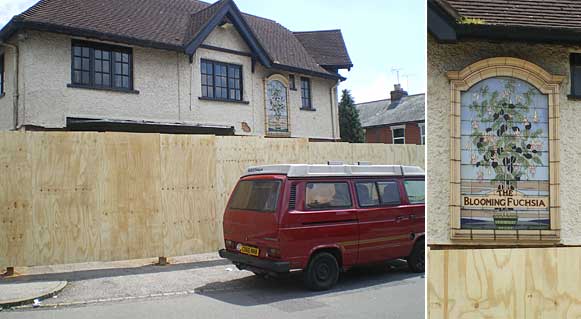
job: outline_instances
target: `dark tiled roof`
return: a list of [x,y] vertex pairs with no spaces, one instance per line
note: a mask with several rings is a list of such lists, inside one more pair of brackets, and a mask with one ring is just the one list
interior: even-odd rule
[[577,0],[435,0],[440,6],[447,10],[450,15],[457,19],[467,18],[480,19],[476,22],[488,25],[545,28],[576,29],[581,30],[581,1]]
[[425,121],[425,94],[417,94],[404,97],[396,103],[391,103],[390,99],[381,100],[356,104],[355,106],[358,111],[360,120],[362,127],[369,127],[387,125],[410,122],[420,122]]
[[[0,41],[20,27],[72,34],[77,34],[102,39],[167,49],[182,50],[188,43],[213,16],[227,0],[221,0],[213,5],[197,0],[42,0],[23,13],[15,17],[0,33]],[[337,76],[320,67],[311,51],[306,49],[293,33],[274,21],[247,14],[242,15],[268,54],[274,64],[311,72],[322,75]],[[340,47],[334,49],[346,53],[345,44],[340,42]]]
[[303,45],[307,51],[311,54],[320,65],[325,66],[342,66],[351,67],[352,63],[346,48],[342,34],[340,30],[327,30],[323,31],[294,32],[294,34]]
[[217,1],[217,2],[200,10],[196,12],[192,13],[189,19],[190,23],[186,32],[183,42],[184,45],[190,42],[202,29],[209,21],[220,9],[226,2],[224,1]]
[[303,68],[317,72],[328,73],[327,71],[317,64],[315,60],[307,51],[293,34],[293,33],[276,22],[272,20],[257,17],[250,15],[245,15],[246,20],[265,49],[269,54],[275,64],[280,64],[290,66]]

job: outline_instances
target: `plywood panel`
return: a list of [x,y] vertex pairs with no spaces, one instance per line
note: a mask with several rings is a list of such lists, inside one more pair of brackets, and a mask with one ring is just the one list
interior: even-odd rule
[[425,149],[423,145],[415,145],[371,144],[352,144],[353,150],[353,161],[367,161],[373,164],[398,165],[415,165],[423,168],[424,166]]
[[25,134],[16,134],[3,131],[0,135],[0,268],[19,265],[25,265],[33,263],[34,254],[32,244],[33,244],[32,203],[31,183],[32,185],[31,166],[28,156],[29,152]]
[[161,135],[161,208],[165,217],[164,222],[164,256],[176,256],[217,250],[220,245],[216,234],[221,225],[217,223],[216,196],[216,154],[213,136]]
[[164,217],[160,207],[160,135],[154,134],[104,133],[102,137],[103,141],[103,168],[101,186],[102,215],[101,234],[101,260],[113,260],[163,256],[163,221]]
[[99,249],[99,217],[95,209],[97,202],[98,181],[96,177],[100,169],[99,154],[97,139],[98,133],[88,133],[70,134],[62,132],[54,133],[35,132],[27,134],[32,168],[32,179],[34,238],[34,252],[37,256],[36,263],[45,264],[80,262],[97,258]]
[[307,139],[275,138],[263,139],[262,144],[262,153],[256,153],[251,149],[246,150],[251,153],[254,153],[257,159],[260,164],[286,164],[305,163],[309,160],[308,141]]
[[412,164],[407,161],[423,161],[423,148],[381,145],[355,145],[344,143],[310,143],[305,139],[274,139],[258,137],[223,137],[149,134],[53,132],[6,132],[0,134],[0,266],[38,265],[179,255],[213,251],[223,245],[222,224],[223,212],[232,189],[246,168],[254,165],[284,163],[325,163],[330,160],[342,160],[346,162],[361,160],[387,164]]
[[447,284],[446,286],[448,270],[447,257],[445,253],[441,254],[437,253],[431,254],[428,247],[428,251],[427,253],[429,257],[427,261],[428,270],[427,271],[430,277],[430,279],[427,284],[427,309],[430,319],[439,319],[446,318],[447,303],[448,297]]
[[357,162],[353,156],[353,151],[352,144],[346,143],[316,142],[318,143],[308,143],[308,163],[315,164],[327,164],[328,161],[341,161],[349,164]]
[[489,249],[443,250],[429,250],[428,297],[429,318],[581,318],[581,247],[563,247],[558,248]]
[[222,223],[224,210],[230,194],[243,171],[248,167],[257,165],[264,162],[263,158],[264,154],[263,148],[264,138],[254,137],[216,137],[215,141],[216,149],[216,183],[217,188],[216,193],[216,210],[217,222],[220,226],[216,234],[217,239],[222,241],[223,235]]

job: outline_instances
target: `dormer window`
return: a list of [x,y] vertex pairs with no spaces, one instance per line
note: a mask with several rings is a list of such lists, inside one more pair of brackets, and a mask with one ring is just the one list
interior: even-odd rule
[[242,101],[243,96],[242,92],[242,66],[203,59],[201,61],[201,74],[202,98],[215,100],[238,101]]

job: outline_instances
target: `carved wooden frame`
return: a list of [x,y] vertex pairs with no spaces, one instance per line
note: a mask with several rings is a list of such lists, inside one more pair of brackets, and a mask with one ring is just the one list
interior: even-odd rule
[[[451,239],[462,244],[476,244],[509,245],[553,244],[560,241],[559,163],[559,103],[560,85],[564,79],[564,76],[550,74],[537,65],[524,60],[508,57],[496,57],[479,61],[466,67],[460,71],[447,71],[447,76],[450,81],[450,95],[451,99],[450,120],[450,198],[449,202],[450,216]],[[505,76],[517,78],[531,84],[548,97],[549,135],[549,188],[550,204],[549,208],[550,220],[550,230],[483,230],[461,229],[461,183],[460,169],[461,161],[461,93],[482,80],[498,76]]]

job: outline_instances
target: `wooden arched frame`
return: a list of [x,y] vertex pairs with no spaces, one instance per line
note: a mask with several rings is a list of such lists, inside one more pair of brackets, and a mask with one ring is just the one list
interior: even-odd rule
[[[450,112],[450,172],[450,217],[451,239],[467,244],[497,244],[511,245],[547,243],[551,244],[560,240],[559,163],[559,101],[560,85],[565,77],[558,75],[552,75],[533,63],[521,59],[506,57],[497,57],[483,60],[472,64],[460,71],[451,71],[447,73],[450,84],[451,107]],[[468,90],[477,83],[486,79],[499,76],[512,77],[528,82],[548,97],[549,135],[549,162],[550,230],[487,230],[461,229],[461,120],[461,93]]]
[[[289,91],[289,80],[284,76],[280,74],[273,74],[264,79],[263,87],[264,85],[264,119],[265,135],[271,137],[291,137],[291,124],[290,105],[289,98],[290,100]],[[268,89],[267,85],[269,80],[275,80],[281,82],[285,86],[286,92],[286,100],[288,131],[288,133],[276,133],[268,132],[268,107],[267,103]]]

